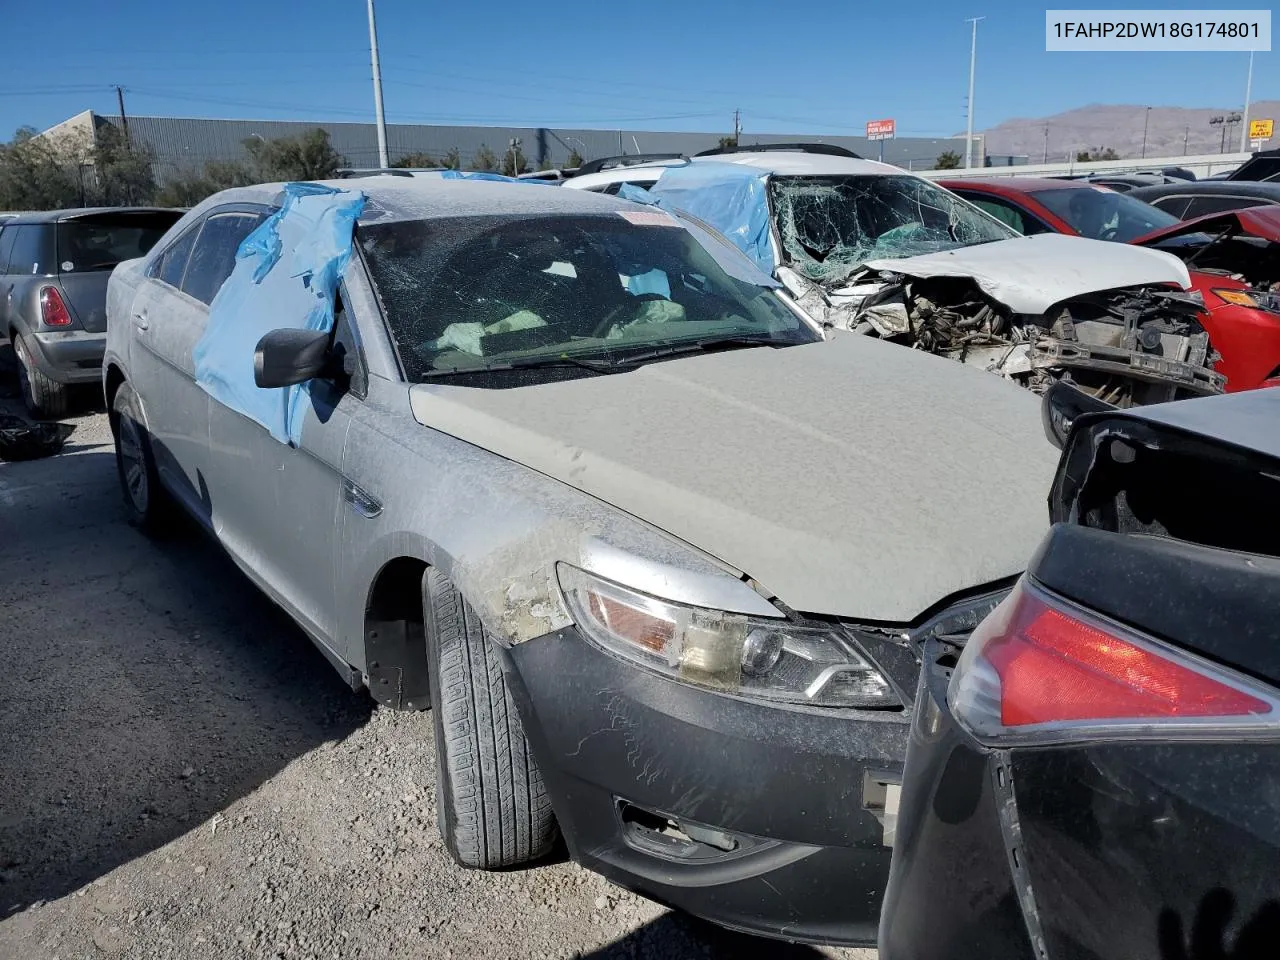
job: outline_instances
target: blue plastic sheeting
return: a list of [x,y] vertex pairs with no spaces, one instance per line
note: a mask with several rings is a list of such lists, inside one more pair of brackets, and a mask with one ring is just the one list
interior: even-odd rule
[[[666,169],[660,178],[648,191],[664,209],[684,211],[714,227],[751,259],[761,271],[771,276],[775,265],[770,240],[770,219],[767,199],[766,172],[739,164],[715,162],[697,162]],[[632,193],[620,193],[630,200]]]
[[[656,206],[672,214],[712,256],[720,267],[731,277],[753,285],[774,288],[782,286],[770,273],[771,266],[762,270],[755,261],[743,255],[727,237],[704,229],[702,224],[711,225],[705,220],[696,222],[683,214],[682,210],[653,192],[631,184],[624,183],[617,194],[620,198],[651,206]],[[662,292],[635,290],[631,292]]]
[[196,381],[215,400],[263,425],[277,441],[299,444],[309,392],[307,384],[278,388],[257,388],[254,378],[254,354],[261,336],[278,328],[329,330],[333,328],[335,295],[352,251],[354,225],[366,202],[363,193],[307,183],[285,184],[283,205],[240,244],[233,272],[212,301],[205,334],[192,351]]

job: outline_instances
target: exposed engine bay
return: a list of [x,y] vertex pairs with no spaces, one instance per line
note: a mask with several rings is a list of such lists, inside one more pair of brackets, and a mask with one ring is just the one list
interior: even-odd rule
[[982,368],[1041,393],[1054,380],[1066,379],[1112,405],[1126,407],[1224,392],[1225,378],[1211,368],[1218,359],[1198,318],[1204,306],[1199,295],[1155,286],[1138,286],[1090,293],[1062,300],[1040,315],[1017,314],[984,293],[972,279],[964,277],[914,277],[880,270],[872,284],[863,276],[855,286],[827,294],[812,287],[800,302],[832,325],[889,340]]

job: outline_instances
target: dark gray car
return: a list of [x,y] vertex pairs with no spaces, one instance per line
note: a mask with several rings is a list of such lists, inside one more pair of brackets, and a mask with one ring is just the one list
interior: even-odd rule
[[11,341],[17,357],[23,400],[35,416],[56,417],[65,413],[68,385],[98,382],[106,339],[106,286],[115,264],[144,255],[183,213],[176,210],[144,208],[92,208],[21,214],[0,222],[0,331]]
[[1226,212],[1252,206],[1280,203],[1280,183],[1270,183],[1226,180],[1228,181],[1213,181],[1179,182],[1133,189],[1130,195],[1184,220],[1215,213]]

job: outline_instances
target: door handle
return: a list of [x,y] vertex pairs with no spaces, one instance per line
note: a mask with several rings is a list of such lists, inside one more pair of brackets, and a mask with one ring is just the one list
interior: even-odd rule
[[145,331],[149,329],[149,322],[145,311],[135,312],[132,315],[133,321],[137,329],[141,331]]

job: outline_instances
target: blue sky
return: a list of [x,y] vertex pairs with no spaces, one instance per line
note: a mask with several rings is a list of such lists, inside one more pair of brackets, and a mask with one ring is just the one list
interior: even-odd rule
[[[741,108],[745,132],[859,133],[867,119],[894,117],[900,135],[945,136],[963,130],[969,47],[968,16],[981,16],[975,117],[978,129],[1015,116],[1041,116],[1092,103],[1128,103],[1167,106],[1236,106],[1243,98],[1247,56],[1241,53],[1051,54],[1044,51],[1044,5],[1003,0],[764,3],[757,0],[642,0],[633,4],[466,3],[425,4],[414,0],[376,0],[388,121],[689,130],[730,129],[733,109]],[[365,0],[310,0],[305,17],[287,11],[304,5],[276,0],[222,0],[211,4],[166,0],[60,0],[54,19],[42,4],[8,4],[3,17],[6,53],[0,61],[0,140],[22,124],[43,128],[85,109],[115,112],[114,84],[123,84],[130,114],[330,120],[373,119]],[[1266,53],[1256,60],[1253,99],[1280,99],[1280,54]],[[1203,0],[1183,8],[1214,7]]]

